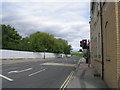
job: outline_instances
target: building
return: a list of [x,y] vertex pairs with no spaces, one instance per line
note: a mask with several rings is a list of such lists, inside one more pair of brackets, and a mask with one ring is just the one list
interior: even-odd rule
[[97,70],[98,74],[100,74],[102,79],[103,79],[110,88],[120,88],[120,1],[118,2],[96,2],[92,1],[91,4],[91,10],[90,33],[90,47],[91,61],[91,65]]
[[102,54],[101,39],[101,29],[100,22],[101,24],[100,13],[100,6],[98,2],[91,2],[91,13],[90,17],[91,15],[90,30],[90,40],[91,38],[90,43],[91,41],[90,46],[91,61],[92,67],[93,65],[96,69],[99,75],[100,74],[102,77]]

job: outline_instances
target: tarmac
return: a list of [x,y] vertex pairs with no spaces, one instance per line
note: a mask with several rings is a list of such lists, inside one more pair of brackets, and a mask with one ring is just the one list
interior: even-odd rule
[[87,63],[86,65],[86,61],[83,57],[80,61],[80,63],[75,72],[74,73],[74,74],[71,80],[70,79],[68,86],[66,87],[70,89],[67,90],[73,90],[73,88],[86,89],[92,88],[93,90],[93,88],[98,89],[106,89],[104,90],[109,89],[105,82],[102,80],[101,76],[97,75],[99,76],[95,75],[97,74],[97,72],[91,65],[89,68]]
[[[46,59],[40,58],[18,58],[14,59],[6,59],[0,60],[0,65],[5,65],[9,64],[7,65],[12,64],[20,63],[29,62],[34,62],[32,61],[36,62],[39,61],[52,60],[57,59],[55,58],[44,58]],[[59,57],[59,59],[60,59],[60,58]]]

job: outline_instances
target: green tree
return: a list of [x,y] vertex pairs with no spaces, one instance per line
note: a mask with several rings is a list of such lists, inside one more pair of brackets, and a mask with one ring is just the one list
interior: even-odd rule
[[32,51],[31,42],[30,38],[29,37],[25,37],[24,39],[23,37],[19,44],[19,46],[20,50],[31,51]]
[[23,37],[19,35],[19,34],[15,29],[15,28],[9,25],[0,25],[1,28],[0,31],[2,34],[2,36],[0,36],[0,41],[2,38],[2,48],[4,49],[8,49],[23,50],[32,51],[39,52],[43,52],[46,48],[47,50],[47,52],[62,53],[69,54],[70,52],[70,50],[72,50],[71,46],[70,44],[69,46],[67,41],[60,38],[58,39],[54,38],[54,36],[50,34],[41,32],[37,32],[33,34],[32,33],[29,37],[21,38]]
[[1,25],[2,27],[2,48],[5,49],[19,49],[19,46],[18,48],[21,38],[23,37],[19,35],[19,32],[18,34],[14,27],[12,27],[9,25],[5,26],[7,25]]
[[68,54],[70,53],[70,49],[71,51],[72,49],[70,44],[69,46],[67,41],[60,38],[58,39],[56,39],[55,42],[55,52],[59,53],[63,53]]
[[54,36],[47,33],[39,32],[37,32],[35,33],[31,35],[30,34],[30,38],[33,52],[34,51],[44,51],[46,48],[48,52],[53,52],[54,47],[53,49],[54,40]]

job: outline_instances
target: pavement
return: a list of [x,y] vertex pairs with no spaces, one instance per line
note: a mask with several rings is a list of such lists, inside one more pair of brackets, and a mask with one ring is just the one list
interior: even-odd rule
[[69,85],[68,83],[67,88],[70,88],[67,90],[73,90],[73,88],[83,88],[81,89],[94,88],[99,89],[101,88],[104,89],[102,88],[107,89],[108,88],[106,84],[101,78],[100,76],[95,76],[93,75],[97,73],[95,69],[96,68],[91,67],[93,66],[89,67],[88,68],[88,64],[86,64],[86,60],[83,58],[80,59],[80,64],[74,73],[73,76],[69,82]]

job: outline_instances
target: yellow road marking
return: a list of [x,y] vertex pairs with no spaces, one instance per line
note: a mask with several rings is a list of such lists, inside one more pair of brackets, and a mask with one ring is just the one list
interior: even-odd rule
[[60,88],[60,90],[64,90],[66,88],[70,81],[73,76],[74,72],[75,71],[72,71],[64,82]]
[[[69,83],[72,77],[73,77],[74,71],[72,71],[64,82],[60,88],[60,90],[65,90],[65,89]],[[81,58],[75,66],[76,68],[80,65],[81,61]]]

